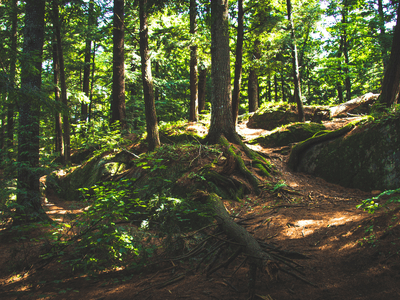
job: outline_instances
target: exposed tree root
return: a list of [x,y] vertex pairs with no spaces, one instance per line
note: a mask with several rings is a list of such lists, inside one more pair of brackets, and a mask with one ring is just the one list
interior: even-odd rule
[[[263,271],[267,271],[271,278],[277,278],[278,271],[282,271],[310,284],[312,284],[302,277],[304,274],[301,270],[302,266],[290,258],[304,259],[308,257],[300,253],[282,250],[274,246],[261,241],[257,241],[248,231],[233,220],[227,211],[219,196],[214,193],[209,194],[205,192],[198,191],[196,196],[206,198],[208,202],[212,204],[216,220],[221,231],[226,234],[229,240],[219,239],[203,257],[196,269],[207,260],[211,261],[207,265],[205,272],[209,276],[221,268],[226,268],[243,253],[246,257],[245,259],[249,266],[249,280],[248,284],[249,290],[249,299],[254,299],[255,295],[255,284],[257,277],[257,269]],[[217,264],[218,259],[223,256],[222,254],[227,248],[231,249],[237,247],[228,258]],[[203,253],[197,248],[195,253]]]

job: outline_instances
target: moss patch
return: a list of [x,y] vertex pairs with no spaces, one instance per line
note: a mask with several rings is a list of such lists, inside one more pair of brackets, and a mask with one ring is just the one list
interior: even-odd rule
[[350,187],[357,188],[368,191],[375,190],[397,189],[400,185],[400,145],[399,141],[400,127],[400,119],[391,119],[378,123],[372,123],[354,128],[351,132],[337,139],[325,141],[321,143],[316,143],[299,155],[297,170],[311,174],[323,178],[328,181],[339,184],[345,187]]
[[248,142],[251,144],[259,144],[264,147],[279,147],[302,141],[307,139],[315,135],[316,133],[326,129],[325,125],[314,123],[296,123],[285,126],[283,126],[274,130],[270,133],[266,135],[258,137]]

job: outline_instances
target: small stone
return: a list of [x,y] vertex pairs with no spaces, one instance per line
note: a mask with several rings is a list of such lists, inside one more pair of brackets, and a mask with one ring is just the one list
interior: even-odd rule
[[377,196],[382,193],[380,190],[374,190],[372,191],[371,192],[372,197],[373,196]]

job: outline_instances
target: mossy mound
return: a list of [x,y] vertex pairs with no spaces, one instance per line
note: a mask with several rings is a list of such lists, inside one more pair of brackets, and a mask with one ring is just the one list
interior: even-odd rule
[[205,126],[200,123],[192,122],[185,122],[181,121],[176,123],[170,124],[172,123],[161,124],[159,130],[160,140],[162,144],[170,144],[185,143],[202,140],[205,135],[207,134],[208,130]]
[[327,129],[324,125],[316,123],[306,122],[308,123],[296,123],[281,127],[277,128],[267,135],[261,136],[249,141],[250,144],[259,144],[264,147],[279,147],[288,145],[292,143],[299,142],[307,139],[313,136],[318,132]]
[[117,154],[105,154],[92,158],[82,165],[74,168],[73,171],[66,175],[55,172],[48,176],[46,181],[46,185],[52,188],[64,199],[68,201],[76,201],[81,199],[81,195],[80,188],[89,188],[99,181],[108,177],[117,175],[127,169],[129,165],[129,162],[132,158],[128,153],[119,153]]
[[358,188],[365,191],[378,190],[395,189],[400,186],[400,145],[399,141],[400,127],[400,118],[394,118],[379,122],[371,122],[360,126],[360,124],[350,124],[346,126],[351,131],[338,137],[328,136],[328,139],[323,139],[321,135],[313,139],[320,139],[320,142],[313,143],[312,139],[302,143],[309,145],[300,149],[301,145],[298,146],[301,151],[293,151],[289,160],[291,167],[298,171],[314,175],[323,178],[328,181],[347,187]]
[[[259,128],[268,130],[272,130],[283,125],[285,125],[299,121],[298,120],[297,106],[286,103],[276,103],[272,102],[267,104],[263,106],[249,118],[247,125],[250,128]],[[304,111],[306,120],[311,120],[312,116],[313,116],[316,109],[320,109],[323,107],[304,106]]]

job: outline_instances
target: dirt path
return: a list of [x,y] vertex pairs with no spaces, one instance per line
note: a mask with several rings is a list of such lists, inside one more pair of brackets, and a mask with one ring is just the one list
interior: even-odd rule
[[[362,199],[369,198],[370,194],[357,190],[344,188],[304,174],[290,172],[286,166],[287,155],[277,149],[257,149],[268,155],[281,173],[281,188],[276,190],[274,195],[266,194],[261,198],[248,199],[243,203],[225,203],[231,212],[242,217],[254,216],[246,227],[256,238],[311,256],[309,260],[297,260],[304,268],[304,276],[317,286],[312,286],[283,273],[269,275],[262,274],[255,285],[260,299],[289,300],[309,300],[400,299],[400,273],[399,242],[400,234],[399,221],[400,215],[398,210],[370,215],[355,207]],[[54,263],[39,271],[26,272],[24,276],[5,277],[6,272],[1,272],[0,299],[96,299],[100,300],[125,299],[247,299],[247,287],[246,270],[242,268],[233,277],[234,267],[217,272],[208,278],[202,273],[188,272],[190,265],[170,262],[159,268],[148,268],[139,273],[120,271],[114,271],[102,274],[94,279],[74,277],[59,270],[59,265]],[[65,218],[69,214],[79,213],[78,203],[72,206],[57,199],[52,193],[47,196],[47,209],[59,218]],[[0,266],[7,266],[5,259],[9,259],[15,245],[12,241],[5,242],[4,236],[0,241]],[[247,137],[260,134],[260,130],[239,132]]]

